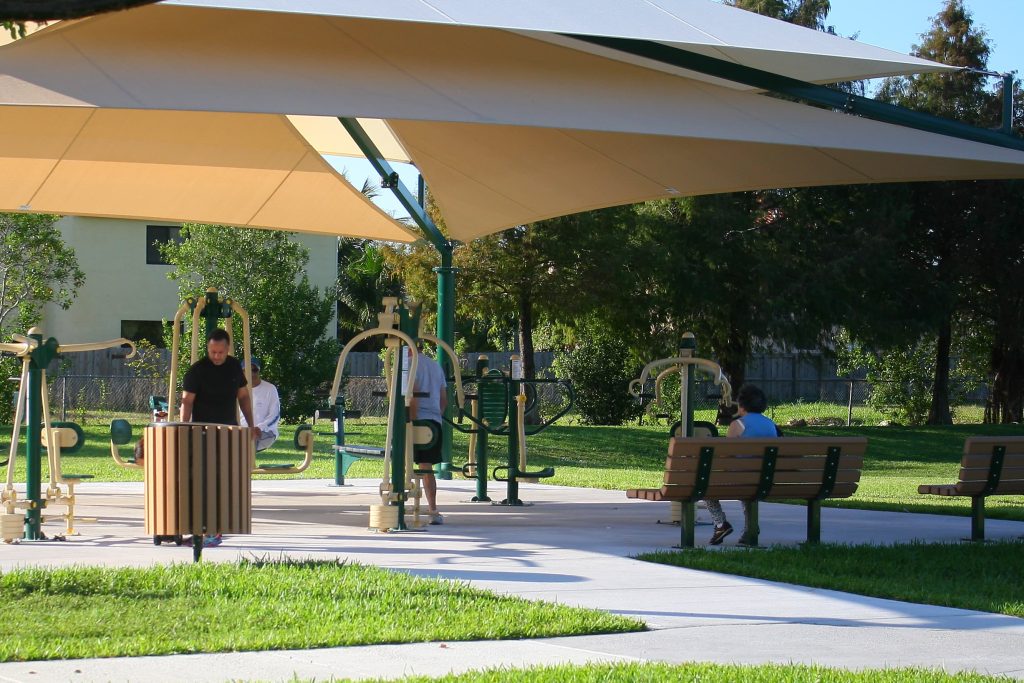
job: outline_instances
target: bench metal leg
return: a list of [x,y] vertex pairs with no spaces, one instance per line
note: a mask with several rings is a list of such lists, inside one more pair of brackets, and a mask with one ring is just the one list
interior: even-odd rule
[[696,507],[695,502],[683,502],[680,523],[680,548],[693,548],[695,545],[695,535]]
[[809,500],[807,506],[807,543],[812,544],[820,544],[821,500]]
[[985,541],[985,536],[984,524],[985,520],[984,511],[985,496],[974,496],[972,500],[971,527],[971,541]]
[[759,500],[754,500],[745,504],[744,510],[746,515],[745,520],[746,530],[744,534],[746,541],[751,546],[756,548],[759,544]]

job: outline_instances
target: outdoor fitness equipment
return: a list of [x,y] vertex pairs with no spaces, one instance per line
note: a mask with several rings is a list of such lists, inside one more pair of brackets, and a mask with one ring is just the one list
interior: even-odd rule
[[[725,406],[733,405],[731,384],[719,365],[711,360],[695,357],[696,345],[695,336],[691,333],[685,333],[681,339],[678,356],[652,361],[644,367],[639,378],[630,382],[629,392],[640,400],[650,399],[660,404],[662,397],[662,385],[667,378],[676,373],[680,373],[680,393],[679,418],[670,428],[670,437],[717,436],[717,430],[713,423],[705,422],[694,422],[693,411],[695,396],[695,370],[700,369],[710,374],[715,385],[721,388],[722,395],[721,404]],[[655,370],[659,371],[654,380],[654,392],[650,393],[643,391],[650,380],[650,376]],[[695,430],[702,430],[701,434],[695,434]]]
[[[413,398],[412,390],[419,360],[414,336],[419,330],[419,310],[417,306],[402,306],[396,297],[385,297],[382,302],[383,311],[378,316],[378,325],[355,336],[344,348],[340,354],[330,395],[335,427],[335,485],[344,485],[344,477],[352,463],[361,458],[382,458],[384,462],[384,476],[380,486],[381,504],[370,506],[370,527],[379,530],[403,531],[408,529],[405,520],[405,504],[411,497],[414,501],[413,527],[421,525],[419,471],[415,470],[414,450],[431,447],[441,436],[439,427],[431,421],[410,420],[408,410]],[[385,447],[346,444],[345,418],[358,416],[355,412],[345,410],[346,399],[342,386],[343,373],[349,353],[359,342],[374,336],[385,336],[385,374],[388,402],[388,417]],[[457,363],[455,381],[460,410],[464,400],[460,374]],[[435,343],[454,359],[455,355],[448,345],[432,337],[423,337]]]
[[[476,428],[468,428],[452,422],[453,427],[470,435],[469,459],[462,469],[464,477],[476,479],[476,493],[472,502],[492,502],[487,493],[488,461],[488,436],[493,435],[508,436],[507,464],[495,467],[492,472],[494,479],[507,483],[506,497],[500,505],[519,506],[525,504],[519,497],[518,488],[519,482],[531,482],[554,476],[555,470],[549,467],[533,471],[527,469],[527,437],[538,434],[563,416],[572,408],[575,396],[570,382],[557,379],[524,379],[521,359],[517,355],[510,358],[510,373],[489,369],[486,356],[479,356],[476,370],[476,377],[469,381],[476,384],[476,393],[468,396],[471,402],[469,413],[462,409],[459,416],[468,418]],[[535,408],[537,400],[536,387],[542,384],[557,384],[563,387],[568,398],[567,404],[552,417],[527,429],[525,416]]]
[[[0,495],[0,535],[6,543],[21,537],[25,541],[45,540],[40,527],[43,521],[62,519],[66,522],[66,535],[75,534],[74,521],[88,521],[74,514],[75,498],[74,487],[93,475],[63,473],[61,465],[61,449],[76,452],[84,443],[84,434],[79,426],[73,423],[51,422],[45,369],[57,354],[99,350],[127,345],[132,349],[127,357],[135,355],[134,343],[123,338],[103,342],[61,345],[53,336],[44,341],[40,328],[33,327],[26,336],[13,334],[14,343],[0,343],[0,349],[22,358],[22,369],[7,467],[6,485]],[[19,498],[13,484],[21,425],[27,414],[26,449],[27,474],[25,499]],[[44,445],[48,451],[49,481],[46,491],[42,491],[41,474],[41,450]],[[63,505],[66,510],[64,514],[42,514],[42,509],[51,505]]]
[[[696,391],[696,370],[699,369],[711,375],[715,385],[720,387],[722,395],[720,405],[728,407],[733,405],[731,384],[719,365],[711,360],[696,357],[696,341],[693,333],[685,333],[680,341],[678,356],[651,361],[643,369],[639,378],[630,382],[629,392],[642,402],[648,399],[660,406],[663,397],[662,386],[667,378],[678,373],[680,377],[680,392],[679,417],[669,429],[669,438],[718,437],[718,432],[714,423],[694,420],[694,407]],[[672,501],[670,523],[682,523],[683,504]],[[653,393],[643,391],[656,370]]]
[[[242,322],[243,344],[243,358],[251,358],[250,320],[247,311],[232,299],[222,296],[216,288],[208,288],[206,294],[198,299],[189,297],[179,308],[175,315],[172,330],[171,356],[167,398],[151,397],[150,402],[155,414],[160,410],[166,413],[167,419],[172,420],[176,414],[177,376],[180,358],[182,320],[191,312],[191,343],[190,364],[198,361],[201,344],[219,325],[220,320],[238,315]],[[273,464],[256,462],[254,448],[251,465],[253,474],[283,475],[301,473],[312,463],[314,440],[310,425],[300,425],[295,432],[293,443],[296,449],[304,452],[304,460],[298,464]],[[130,424],[123,420],[116,420],[111,423],[111,454],[115,462],[122,467],[139,469],[143,467],[133,455],[125,459],[120,456],[119,447],[132,442],[132,432]],[[252,384],[251,367],[246,361],[244,370],[248,386]],[[226,329],[230,339],[232,333],[231,326],[227,324]]]

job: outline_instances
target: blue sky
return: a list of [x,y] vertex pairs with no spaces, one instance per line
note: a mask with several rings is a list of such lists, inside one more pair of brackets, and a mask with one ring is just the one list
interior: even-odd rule
[[[944,6],[944,0],[831,0],[831,10],[827,22],[841,36],[856,37],[859,41],[890,49],[908,55],[921,36],[931,28],[931,18]],[[975,25],[985,30],[992,49],[989,61],[990,71],[1017,71],[1024,75],[1024,40],[1019,37],[1024,29],[1024,0],[967,0],[966,4],[973,16]],[[347,169],[350,180],[358,187],[364,178],[371,177],[377,182],[377,175],[366,160],[328,157],[338,170]],[[406,213],[387,190],[376,201],[384,210],[403,217]],[[396,165],[404,183],[414,193],[418,176],[414,168],[406,165]]]
[[[827,21],[841,36],[855,36],[860,41],[908,54],[921,35],[930,29],[931,19],[945,5],[944,0],[831,0],[831,11]],[[988,67],[994,71],[1024,71],[1024,42],[1020,38],[1024,23],[1024,0],[966,0],[966,5],[972,14],[976,27],[984,28],[992,48]]]

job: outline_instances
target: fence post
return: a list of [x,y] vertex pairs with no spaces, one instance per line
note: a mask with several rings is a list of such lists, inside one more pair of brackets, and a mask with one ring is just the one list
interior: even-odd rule
[[67,376],[62,374],[61,381],[62,379],[61,414],[61,420],[65,422],[67,421]]
[[853,403],[854,387],[854,380],[850,378],[849,382],[848,401],[848,414],[847,425],[848,427],[852,426]]

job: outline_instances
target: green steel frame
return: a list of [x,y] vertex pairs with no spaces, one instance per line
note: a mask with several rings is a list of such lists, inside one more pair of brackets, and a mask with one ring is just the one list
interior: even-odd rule
[[[423,207],[412,195],[401,181],[397,173],[381,153],[376,145],[355,118],[337,117],[364,155],[381,177],[383,187],[391,190],[429,242],[438,250],[441,260],[441,266],[434,269],[438,276],[438,296],[437,337],[454,348],[455,298],[455,276],[458,270],[453,267],[454,244],[436,226]],[[452,428],[446,421],[442,426],[442,462],[436,474],[443,479],[450,479]],[[453,372],[446,354],[439,347],[436,357],[448,376]],[[448,416],[452,416],[453,389],[449,386]],[[420,182],[420,199],[424,196],[424,185]]]

